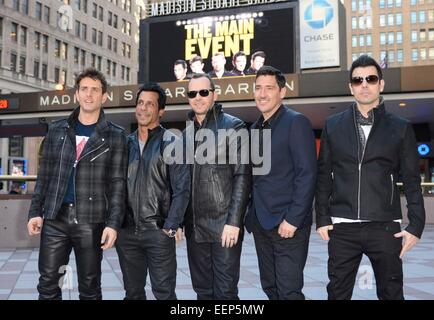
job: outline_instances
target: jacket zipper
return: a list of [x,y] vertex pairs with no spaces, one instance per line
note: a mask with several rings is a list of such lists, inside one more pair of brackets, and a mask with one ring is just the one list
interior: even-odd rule
[[60,178],[62,162],[63,154],[65,143],[67,136],[67,134],[65,134],[65,136],[63,138],[64,141],[63,142],[61,151],[61,155],[59,169],[58,181],[56,191],[55,198],[55,202],[53,207],[52,216],[54,213],[55,207],[56,207],[58,192],[60,184]]
[[[80,160],[89,154],[101,148],[105,143],[105,142],[96,148],[86,153],[85,155],[79,157],[81,158],[77,159],[76,159],[73,166],[74,170],[73,182],[74,190],[74,207],[77,208],[76,203],[76,168]],[[77,217],[74,217],[74,223],[77,224],[78,224]]]
[[110,150],[110,148],[105,149],[102,153],[101,153],[91,159],[90,162],[92,162],[99,157]]
[[393,205],[394,191],[394,179],[393,174],[389,175],[391,176],[391,186],[392,190],[391,195],[390,205]]
[[[370,135],[370,133],[366,139],[365,144],[363,148],[362,155],[361,159],[359,160],[358,169],[358,206],[357,211],[358,211],[357,215],[359,221],[360,220],[360,216],[361,190],[361,171],[362,163],[363,161],[366,148]],[[354,121],[358,144],[358,149],[357,158],[359,155],[359,150],[360,140],[358,136],[358,130],[356,121],[355,116],[355,110],[354,113]],[[375,122],[375,117],[373,112],[373,123],[371,128],[371,132]]]

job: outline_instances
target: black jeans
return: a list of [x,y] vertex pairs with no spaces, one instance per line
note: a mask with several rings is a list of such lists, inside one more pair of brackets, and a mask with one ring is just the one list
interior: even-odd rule
[[240,272],[240,261],[242,241],[239,239],[236,245],[230,248],[226,248],[222,247],[220,242],[207,243],[199,243],[194,240],[194,233],[187,240],[187,248],[188,260],[193,288],[197,295],[197,300],[238,300],[238,284]]
[[102,299],[101,288],[101,271],[102,251],[100,243],[104,226],[103,224],[76,224],[76,214],[74,206],[62,206],[62,207],[55,220],[44,220],[41,236],[38,265],[40,274],[39,283],[37,287],[40,300],[45,300],[62,299],[62,292],[58,282],[64,274],[65,268],[68,264],[71,251],[73,248],[75,254],[77,269],[79,296],[80,300],[98,300]]
[[329,256],[328,265],[328,273],[330,282],[327,287],[329,300],[343,300],[351,299],[358,270],[363,254],[366,254],[372,265],[376,281],[378,298],[382,300],[400,300],[404,299],[403,292],[403,278],[402,261],[399,257],[402,246],[402,242],[401,238],[395,238],[394,234],[400,232],[400,223],[392,222],[339,223],[334,225],[333,230],[329,231],[330,239],[328,245]]
[[176,286],[176,267],[177,269],[175,238],[170,238],[161,230],[148,230],[135,233],[133,228],[121,229],[117,240],[116,247],[123,276],[124,286],[126,293],[125,300],[146,300],[145,290],[147,271],[149,270],[150,279],[153,293],[157,300],[176,300],[175,288]]
[[293,238],[283,238],[278,234],[277,227],[271,230],[266,230],[262,228],[255,214],[249,214],[251,230],[254,237],[255,244],[258,260],[262,289],[270,300],[304,300],[306,296],[301,292],[304,285],[304,279],[303,272],[307,257],[311,226],[297,229]]

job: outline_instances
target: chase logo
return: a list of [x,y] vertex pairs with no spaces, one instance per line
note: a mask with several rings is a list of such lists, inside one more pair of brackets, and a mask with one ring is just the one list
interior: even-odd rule
[[327,1],[323,0],[314,0],[307,8],[304,13],[304,19],[311,28],[318,29],[324,28],[332,19],[333,17],[333,8]]

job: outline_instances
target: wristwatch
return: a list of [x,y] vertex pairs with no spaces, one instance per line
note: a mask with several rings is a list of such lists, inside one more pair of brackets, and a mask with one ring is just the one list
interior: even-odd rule
[[170,229],[169,229],[167,233],[167,234],[170,238],[175,237],[176,233],[176,230]]

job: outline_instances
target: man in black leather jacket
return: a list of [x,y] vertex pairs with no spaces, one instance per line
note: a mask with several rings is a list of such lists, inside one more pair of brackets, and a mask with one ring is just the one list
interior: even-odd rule
[[[192,149],[187,147],[187,159],[194,151],[194,158],[191,167],[192,185],[191,196],[185,219],[185,232],[187,240],[187,252],[193,287],[199,299],[238,299],[238,285],[240,266],[240,259],[243,231],[243,221],[249,197],[251,181],[251,170],[246,157],[241,154],[242,143],[226,144],[227,141],[233,141],[236,134],[245,135],[248,144],[248,132],[243,121],[223,112],[221,105],[215,103],[217,97],[213,80],[207,74],[194,74],[188,85],[189,103],[193,110],[188,115],[192,122],[183,133],[187,143],[192,140],[196,141]],[[218,143],[221,148],[204,148],[205,144],[217,138],[217,131],[231,132],[228,139],[223,139]],[[230,153],[235,156],[230,161]]]
[[182,163],[170,163],[168,156],[165,152],[172,143],[180,143],[178,138],[160,125],[160,118],[164,112],[166,97],[164,90],[157,83],[147,83],[138,90],[136,101],[136,117],[138,124],[138,129],[128,137],[128,177],[127,181],[128,197],[128,205],[123,229],[121,229],[116,247],[119,257],[126,293],[125,299],[146,299],[145,288],[148,269],[154,296],[158,300],[176,299],[175,289],[176,283],[176,266],[175,235],[183,220],[190,194],[190,176],[189,167]]
[[39,269],[40,275],[38,287],[39,299],[62,299],[62,293],[59,282],[68,264],[70,252],[74,249],[77,267],[79,299],[101,299],[101,269],[102,251],[113,246],[124,215],[126,169],[126,137],[123,129],[106,120],[102,107],[107,98],[107,83],[103,75],[95,69],[87,69],[77,77],[75,96],[80,106],[73,111],[69,118],[57,121],[51,124],[43,144],[36,185],[29,212],[28,230],[30,235],[41,234],[41,241],[39,253]]
[[[364,253],[371,261],[376,280],[378,299],[403,299],[403,281],[402,258],[420,239],[425,223],[425,213],[420,184],[419,161],[415,136],[410,122],[385,111],[384,101],[380,95],[384,87],[381,69],[375,60],[365,54],[353,62],[350,72],[350,90],[356,101],[348,110],[332,116],[327,121],[322,133],[318,167],[316,198],[316,216],[317,230],[323,240],[329,240],[328,246],[329,250],[328,273],[330,282],[327,287],[329,299],[351,299],[359,264]],[[398,178],[402,179],[407,201],[409,224],[402,232],[400,224],[402,218],[399,191],[396,185]]]

